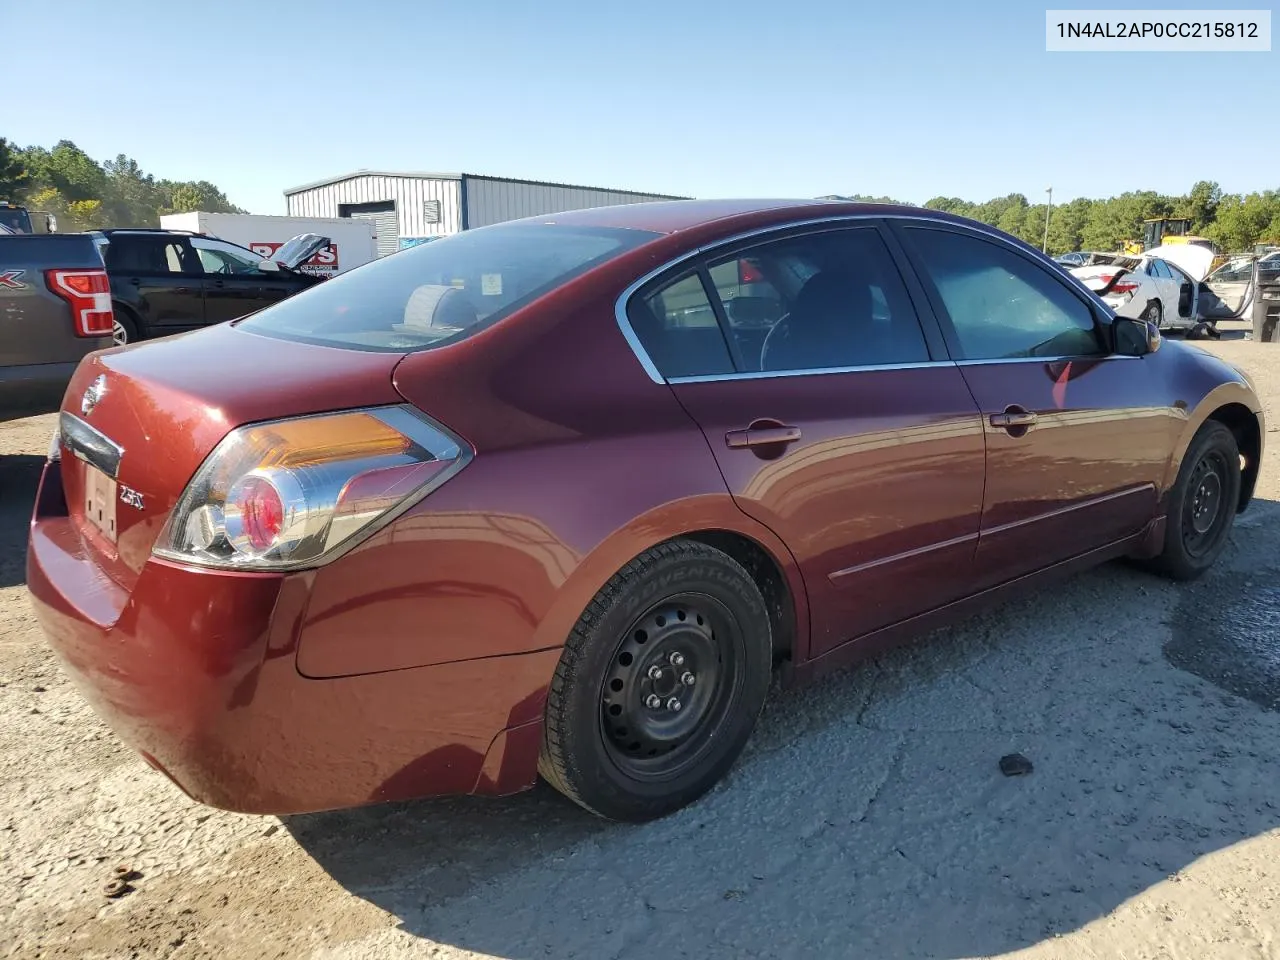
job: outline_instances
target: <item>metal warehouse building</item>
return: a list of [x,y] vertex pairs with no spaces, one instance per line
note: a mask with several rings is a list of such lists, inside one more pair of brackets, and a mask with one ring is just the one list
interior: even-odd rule
[[375,223],[380,255],[464,230],[509,220],[597,206],[686,198],[629,191],[462,174],[360,171],[285,190],[287,212],[289,216],[370,218]]

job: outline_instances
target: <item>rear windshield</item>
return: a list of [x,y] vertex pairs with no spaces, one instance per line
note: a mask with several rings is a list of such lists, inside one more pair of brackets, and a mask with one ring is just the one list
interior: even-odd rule
[[25,233],[30,232],[31,228],[30,220],[27,211],[15,208],[0,207],[0,223],[11,230],[18,233]]
[[392,352],[406,352],[444,345],[468,336],[606,260],[655,238],[657,234],[631,229],[569,227],[543,223],[519,223],[485,227],[406,249],[324,282],[242,320],[240,328],[302,342]]

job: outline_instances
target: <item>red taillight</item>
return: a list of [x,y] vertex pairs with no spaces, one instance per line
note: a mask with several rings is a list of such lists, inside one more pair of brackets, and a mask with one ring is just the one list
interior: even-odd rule
[[50,290],[70,305],[74,317],[76,335],[83,337],[98,337],[109,336],[112,332],[114,322],[110,292],[110,281],[104,269],[50,269],[45,271],[46,282]]
[[752,261],[744,259],[738,261],[739,284],[744,284],[755,283],[764,281],[764,276]]
[[282,530],[284,521],[284,505],[280,494],[272,483],[264,477],[251,475],[244,479],[232,489],[226,505],[226,513],[236,521],[232,528],[237,535],[232,541],[239,540],[241,546],[247,545],[253,552],[262,552],[274,545]]
[[1095,279],[1103,285],[1101,289],[1105,290],[1105,295],[1128,294],[1132,295],[1138,288],[1139,283],[1135,281],[1121,281],[1111,284],[1117,274],[1103,274]]

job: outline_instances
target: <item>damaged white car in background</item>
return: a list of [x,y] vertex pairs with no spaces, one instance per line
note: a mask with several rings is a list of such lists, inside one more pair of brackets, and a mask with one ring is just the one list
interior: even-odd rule
[[1168,244],[1135,256],[1116,255],[1107,263],[1097,263],[1070,269],[1069,273],[1102,298],[1120,316],[1144,319],[1165,330],[1191,330],[1202,318],[1198,310],[1201,286],[1215,257],[1211,250],[1192,244]]
[[1149,320],[1164,330],[1186,331],[1192,335],[1218,336],[1216,325],[1223,320],[1247,319],[1251,316],[1257,263],[1269,263],[1280,259],[1280,251],[1234,257],[1209,273],[1215,256],[1209,249],[1195,244],[1167,244],[1137,256],[1117,255],[1094,255],[1092,264],[1069,269],[1069,273],[1104,299],[1118,315]]

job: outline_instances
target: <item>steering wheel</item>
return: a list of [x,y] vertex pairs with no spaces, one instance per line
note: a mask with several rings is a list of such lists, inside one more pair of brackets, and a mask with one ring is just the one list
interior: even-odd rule
[[[767,370],[765,363],[770,347],[771,342],[779,342],[788,335],[786,328],[792,312],[788,311],[782,314],[772,326],[762,342],[759,360],[759,369],[763,371]],[[773,341],[774,336],[778,334],[778,341]],[[777,333],[780,329],[784,330],[781,334]]]

